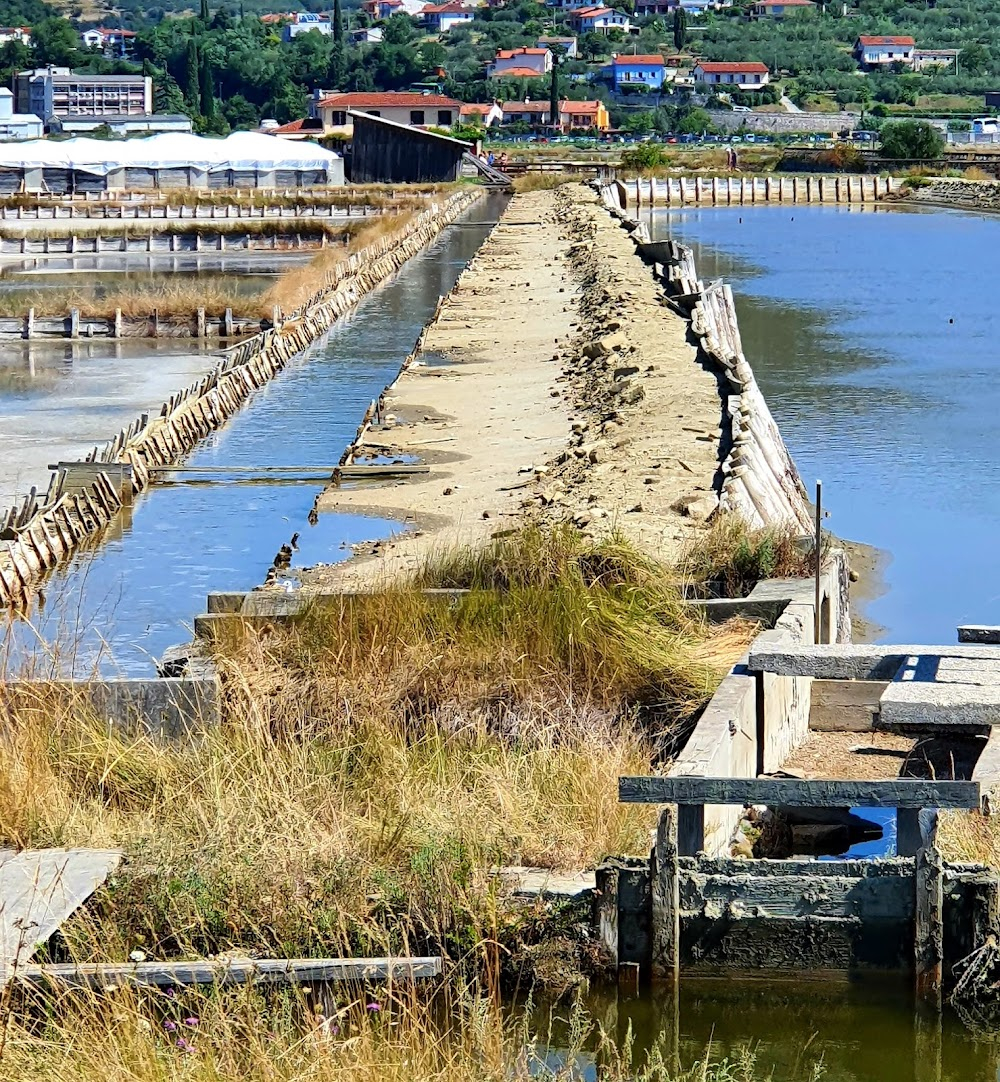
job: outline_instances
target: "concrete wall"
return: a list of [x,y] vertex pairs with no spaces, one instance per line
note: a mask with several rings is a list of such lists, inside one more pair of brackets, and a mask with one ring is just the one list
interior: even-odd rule
[[628,203],[637,207],[700,205],[747,205],[777,203],[807,204],[818,203],[870,205],[898,191],[902,182],[896,178],[856,175],[822,175],[818,176],[750,176],[635,178],[620,182]]
[[[670,776],[755,777],[761,764],[764,772],[776,771],[795,748],[805,741],[809,731],[811,678],[764,674],[764,725],[759,725],[757,677],[748,672],[744,656],[721,683],[670,771]],[[815,586],[812,579],[768,580],[758,583],[746,600],[749,609],[755,602],[783,600],[783,610],[773,628],[760,632],[751,647],[814,643]],[[846,555],[840,549],[828,553],[821,577],[821,611],[826,612],[820,640],[830,642],[850,641],[850,616],[847,592],[848,570]],[[705,852],[710,856],[727,856],[732,836],[742,816],[742,808],[731,806],[705,806]],[[763,728],[764,748],[759,751],[759,732]]]

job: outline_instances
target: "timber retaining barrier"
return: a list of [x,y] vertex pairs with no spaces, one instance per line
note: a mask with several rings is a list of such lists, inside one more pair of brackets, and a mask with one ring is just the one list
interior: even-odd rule
[[743,176],[705,177],[635,178],[617,181],[623,204],[641,207],[700,205],[750,205],[780,203],[802,204],[821,203],[867,205],[886,198],[898,190],[903,182],[896,178],[860,175],[792,176]]
[[723,444],[728,448],[721,466],[720,507],[739,513],[750,524],[757,527],[788,522],[805,535],[812,532],[813,526],[803,484],[743,352],[731,287],[716,281],[706,286],[698,277],[691,248],[672,242],[650,242],[647,229],[623,210],[617,185],[600,188],[602,203],[630,229],[638,250],[656,269],[672,302],[690,318],[692,333],[698,338],[701,352],[724,378],[731,392],[724,401],[729,430],[723,436]]
[[95,447],[78,467],[93,474],[79,483],[67,483],[67,469],[53,469],[45,496],[40,498],[35,488],[5,514],[0,514],[0,571],[0,603],[16,610],[28,609],[38,583],[77,548],[100,533],[123,507],[150,484],[150,467],[172,464],[233,415],[245,400],[330,327],[360,299],[398,269],[484,194],[483,189],[468,189],[417,215],[404,227],[344,259],[328,272],[318,291],[286,321],[277,314],[274,327],[260,332],[228,350],[217,368],[165,402],[156,418],[143,414],[102,448]]

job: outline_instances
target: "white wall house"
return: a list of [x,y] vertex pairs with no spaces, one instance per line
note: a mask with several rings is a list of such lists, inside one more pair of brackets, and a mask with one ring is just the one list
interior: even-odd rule
[[552,52],[546,48],[518,48],[509,50],[498,50],[494,60],[488,67],[487,76],[492,79],[526,77],[541,77],[550,72],[553,65]]
[[901,64],[912,68],[915,43],[913,37],[893,36],[868,36],[862,35],[856,40],[853,55],[865,69],[876,69],[896,64]]
[[633,26],[627,14],[608,7],[591,7],[574,10],[569,13],[569,20],[574,29],[581,34],[591,32],[607,34],[612,30],[620,30],[625,33],[632,33]]
[[692,76],[696,83],[751,91],[760,89],[769,83],[769,70],[765,64],[757,62],[709,62],[699,61],[692,70]]

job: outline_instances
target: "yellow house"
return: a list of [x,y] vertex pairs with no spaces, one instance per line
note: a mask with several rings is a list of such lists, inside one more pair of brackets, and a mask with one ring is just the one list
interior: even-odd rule
[[608,110],[602,101],[572,101],[566,100],[559,103],[559,123],[561,130],[565,133],[570,133],[575,130],[579,131],[588,130],[607,131],[610,127],[610,119]]

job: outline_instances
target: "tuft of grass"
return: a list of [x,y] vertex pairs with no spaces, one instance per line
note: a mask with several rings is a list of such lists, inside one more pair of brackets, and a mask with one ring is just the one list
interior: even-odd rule
[[686,550],[679,563],[679,569],[696,596],[744,597],[761,579],[805,577],[812,573],[814,556],[811,540],[802,545],[792,527],[751,528],[738,514],[723,514],[714,517],[708,529]]

